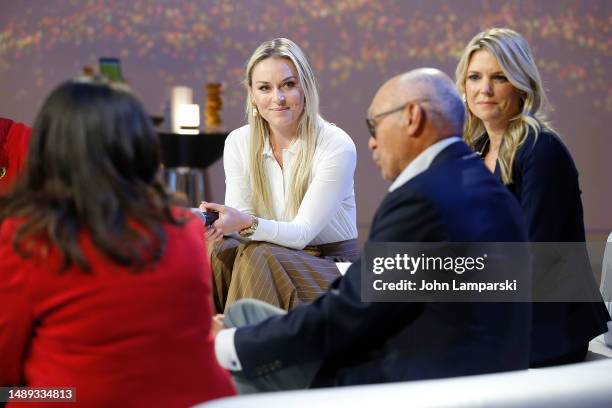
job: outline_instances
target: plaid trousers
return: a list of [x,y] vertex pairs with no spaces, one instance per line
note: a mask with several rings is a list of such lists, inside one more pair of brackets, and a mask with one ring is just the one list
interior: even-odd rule
[[224,313],[228,307],[240,299],[247,298],[258,299],[285,310],[289,310],[301,303],[312,301],[325,292],[331,283],[340,275],[335,262],[352,262],[360,256],[356,239],[307,247],[302,250],[296,250],[265,242],[252,241],[242,242],[234,238],[226,237],[212,245],[210,250],[213,275],[213,303],[217,313]]

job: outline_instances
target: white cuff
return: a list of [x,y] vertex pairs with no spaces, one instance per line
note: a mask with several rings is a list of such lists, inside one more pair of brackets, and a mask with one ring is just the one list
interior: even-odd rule
[[250,238],[251,240],[258,241],[265,241],[270,242],[274,240],[278,234],[278,223],[275,221],[258,218],[258,226],[254,233]]
[[221,367],[233,371],[241,371],[242,369],[241,364],[238,358],[234,342],[234,337],[236,328],[230,328],[228,329],[224,329],[219,332],[215,338],[215,351],[216,357]]

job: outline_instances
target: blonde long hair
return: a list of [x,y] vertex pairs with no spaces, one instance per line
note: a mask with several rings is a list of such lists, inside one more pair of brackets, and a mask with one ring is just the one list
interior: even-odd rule
[[[465,99],[465,84],[469,62],[473,53],[480,50],[486,50],[494,55],[510,83],[521,92],[520,111],[516,116],[512,118],[503,136],[499,151],[498,157],[503,184],[510,184],[512,180],[512,168],[517,150],[525,140],[531,129],[537,137],[542,128],[551,129],[542,111],[548,104],[542,81],[529,46],[526,40],[515,31],[507,28],[492,28],[478,34],[472,38],[464,50],[456,69],[456,86]],[[466,117],[463,136],[468,145],[474,148],[478,140],[486,131],[482,121],[470,111],[466,103]]]
[[[277,217],[287,220],[294,218],[309,185],[312,163],[319,129],[322,124],[319,115],[319,99],[316,81],[312,70],[302,50],[290,40],[283,37],[262,43],[254,52],[246,65],[245,83],[248,88],[248,95],[246,101],[246,114],[250,128],[249,169],[250,179],[253,191],[252,202],[256,215],[268,219],[273,219]],[[298,79],[304,93],[304,109],[300,117],[296,137],[300,142],[295,158],[291,174],[292,184],[290,188],[284,214],[274,214],[269,182],[266,176],[262,156],[266,140],[270,138],[270,131],[269,124],[259,115],[254,116],[252,113],[255,106],[252,100],[251,90],[253,69],[259,62],[272,57],[283,58],[291,61],[297,70]]]

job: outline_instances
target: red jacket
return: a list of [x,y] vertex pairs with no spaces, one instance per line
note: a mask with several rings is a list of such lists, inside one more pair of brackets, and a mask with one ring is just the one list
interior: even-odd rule
[[[211,333],[211,270],[207,259],[202,223],[192,218],[184,227],[166,225],[167,246],[161,259],[152,269],[135,274],[109,260],[95,248],[86,233],[80,241],[85,255],[92,268],[92,274],[85,274],[75,266],[58,275],[59,252],[52,249],[47,257],[24,260],[14,252],[11,242],[16,228],[16,220],[6,220],[0,227],[0,386],[16,385],[33,386],[63,386],[76,387],[77,403],[65,403],[65,407],[137,407],[142,406],[185,407],[207,400],[235,394],[228,373],[217,364]],[[58,406],[52,403],[43,403],[45,407]],[[20,403],[13,406],[23,407],[27,404]]]
[[18,174],[24,167],[31,131],[31,129],[23,124],[19,123],[15,123],[11,120],[0,117],[0,195],[6,193],[14,182]]

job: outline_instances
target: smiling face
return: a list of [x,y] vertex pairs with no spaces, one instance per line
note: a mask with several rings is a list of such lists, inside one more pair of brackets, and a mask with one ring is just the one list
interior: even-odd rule
[[258,112],[268,123],[273,132],[284,133],[295,132],[301,115],[304,109],[304,93],[300,84],[296,68],[290,60],[284,58],[272,57],[261,61],[253,68],[251,82],[250,92]]
[[514,87],[507,78],[494,55],[486,50],[480,50],[473,53],[470,59],[465,80],[465,90],[468,107],[471,113],[482,121],[486,129],[505,129],[508,125],[510,119],[518,114],[520,110],[520,90]]

